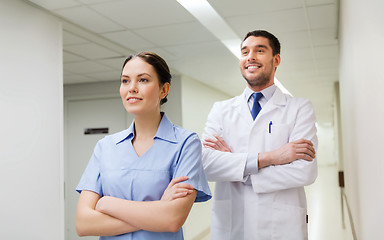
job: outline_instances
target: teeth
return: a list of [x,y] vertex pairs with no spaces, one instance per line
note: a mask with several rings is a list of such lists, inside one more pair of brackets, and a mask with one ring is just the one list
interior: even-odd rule
[[128,99],[128,101],[132,101],[141,100],[138,98],[132,98]]
[[260,67],[257,66],[249,66],[248,69],[256,69]]

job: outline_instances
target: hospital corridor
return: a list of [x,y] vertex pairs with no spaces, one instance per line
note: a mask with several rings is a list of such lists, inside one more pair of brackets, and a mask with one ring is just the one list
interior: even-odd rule
[[335,240],[346,240],[353,239],[352,231],[349,227],[349,220],[346,212],[346,206],[343,210],[343,202],[341,190],[339,187],[338,175],[338,171],[335,165],[325,165],[323,166],[319,166],[319,173],[318,178],[314,184],[306,188],[308,205],[309,223],[309,240],[320,240],[324,239]]
[[[384,47],[384,1],[378,0],[103,0],[0,0],[0,102],[2,134],[0,140],[0,238],[6,240],[96,240],[100,237],[79,237],[76,231],[76,210],[80,194],[75,190],[99,139],[129,128],[133,120],[133,114],[127,112],[120,96],[122,65],[127,57],[142,51],[155,52],[163,58],[169,66],[172,77],[167,103],[160,108],[174,124],[203,136],[207,120],[226,111],[218,111],[209,115],[217,102],[233,98],[247,92],[249,84],[244,72],[266,71],[262,64],[251,66],[245,64],[240,47],[247,33],[258,29],[270,31],[279,39],[281,46],[280,54],[271,54],[273,61],[259,60],[277,72],[269,78],[273,81],[271,96],[277,91],[298,98],[303,104],[281,117],[281,133],[289,135],[287,114],[294,122],[307,122],[289,127],[311,126],[309,131],[304,127],[299,132],[315,138],[315,128],[319,144],[317,154],[318,176],[314,183],[305,187],[308,219],[308,240],[383,240],[384,192],[384,158],[382,154],[384,130],[384,69],[383,65]],[[211,229],[211,213],[215,195],[212,200],[194,204],[183,226],[184,240],[207,240],[221,231]],[[248,173],[250,181],[239,188],[249,196],[260,196],[265,193],[298,190],[295,201],[300,198],[300,206],[284,202],[287,196],[273,199],[305,217],[303,183],[311,182],[316,165],[310,165],[304,175],[287,173],[293,182],[298,179],[299,184],[264,192],[255,190],[257,173]],[[288,141],[288,137],[280,137],[280,141],[264,140],[254,149],[267,144],[280,147]],[[266,185],[288,185],[276,174],[270,174]],[[241,216],[245,208],[232,209],[242,226],[248,226]],[[270,226],[260,224],[249,232],[253,234],[268,232],[258,228],[278,225],[275,220]],[[264,136],[271,136],[271,126],[279,129],[272,116]],[[301,228],[300,233],[305,233],[305,219],[297,213]],[[247,116],[251,126],[258,126],[252,111]],[[242,107],[255,103],[249,96]],[[208,182],[213,195],[216,182]],[[254,146],[248,142],[242,145],[240,141],[232,141],[241,146]],[[231,114],[232,125],[239,124]],[[295,228],[292,221],[284,227]],[[280,228],[276,232],[283,233],[286,229]],[[302,105],[310,106],[300,112]],[[267,104],[267,96],[261,99]]]

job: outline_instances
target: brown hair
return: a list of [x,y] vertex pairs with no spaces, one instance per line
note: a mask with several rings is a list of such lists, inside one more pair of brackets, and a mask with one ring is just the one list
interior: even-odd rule
[[[131,55],[125,60],[122,69],[123,69],[127,62],[128,62],[134,58],[138,57],[142,59],[144,61],[153,66],[158,76],[159,80],[159,85],[161,86],[167,83],[171,84],[171,80],[172,76],[171,76],[169,68],[165,60],[155,53],[151,52],[139,52],[139,53]],[[165,96],[160,102],[161,105],[167,102],[167,96]]]

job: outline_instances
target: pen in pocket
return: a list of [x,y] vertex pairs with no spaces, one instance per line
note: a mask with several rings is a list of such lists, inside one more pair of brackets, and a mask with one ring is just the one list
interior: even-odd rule
[[272,121],[270,121],[269,126],[269,133],[271,133],[272,123]]

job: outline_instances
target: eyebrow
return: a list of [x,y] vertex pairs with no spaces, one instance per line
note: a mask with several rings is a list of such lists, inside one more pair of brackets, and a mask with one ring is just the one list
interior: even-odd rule
[[[150,74],[146,73],[141,73],[137,75],[137,76],[141,77],[145,75],[150,76],[148,77],[152,77]],[[127,75],[122,75],[122,77],[131,78]]]
[[263,48],[267,49],[269,48],[265,45],[261,44],[253,46],[250,47],[248,46],[244,46],[240,49],[242,50],[248,48]]

